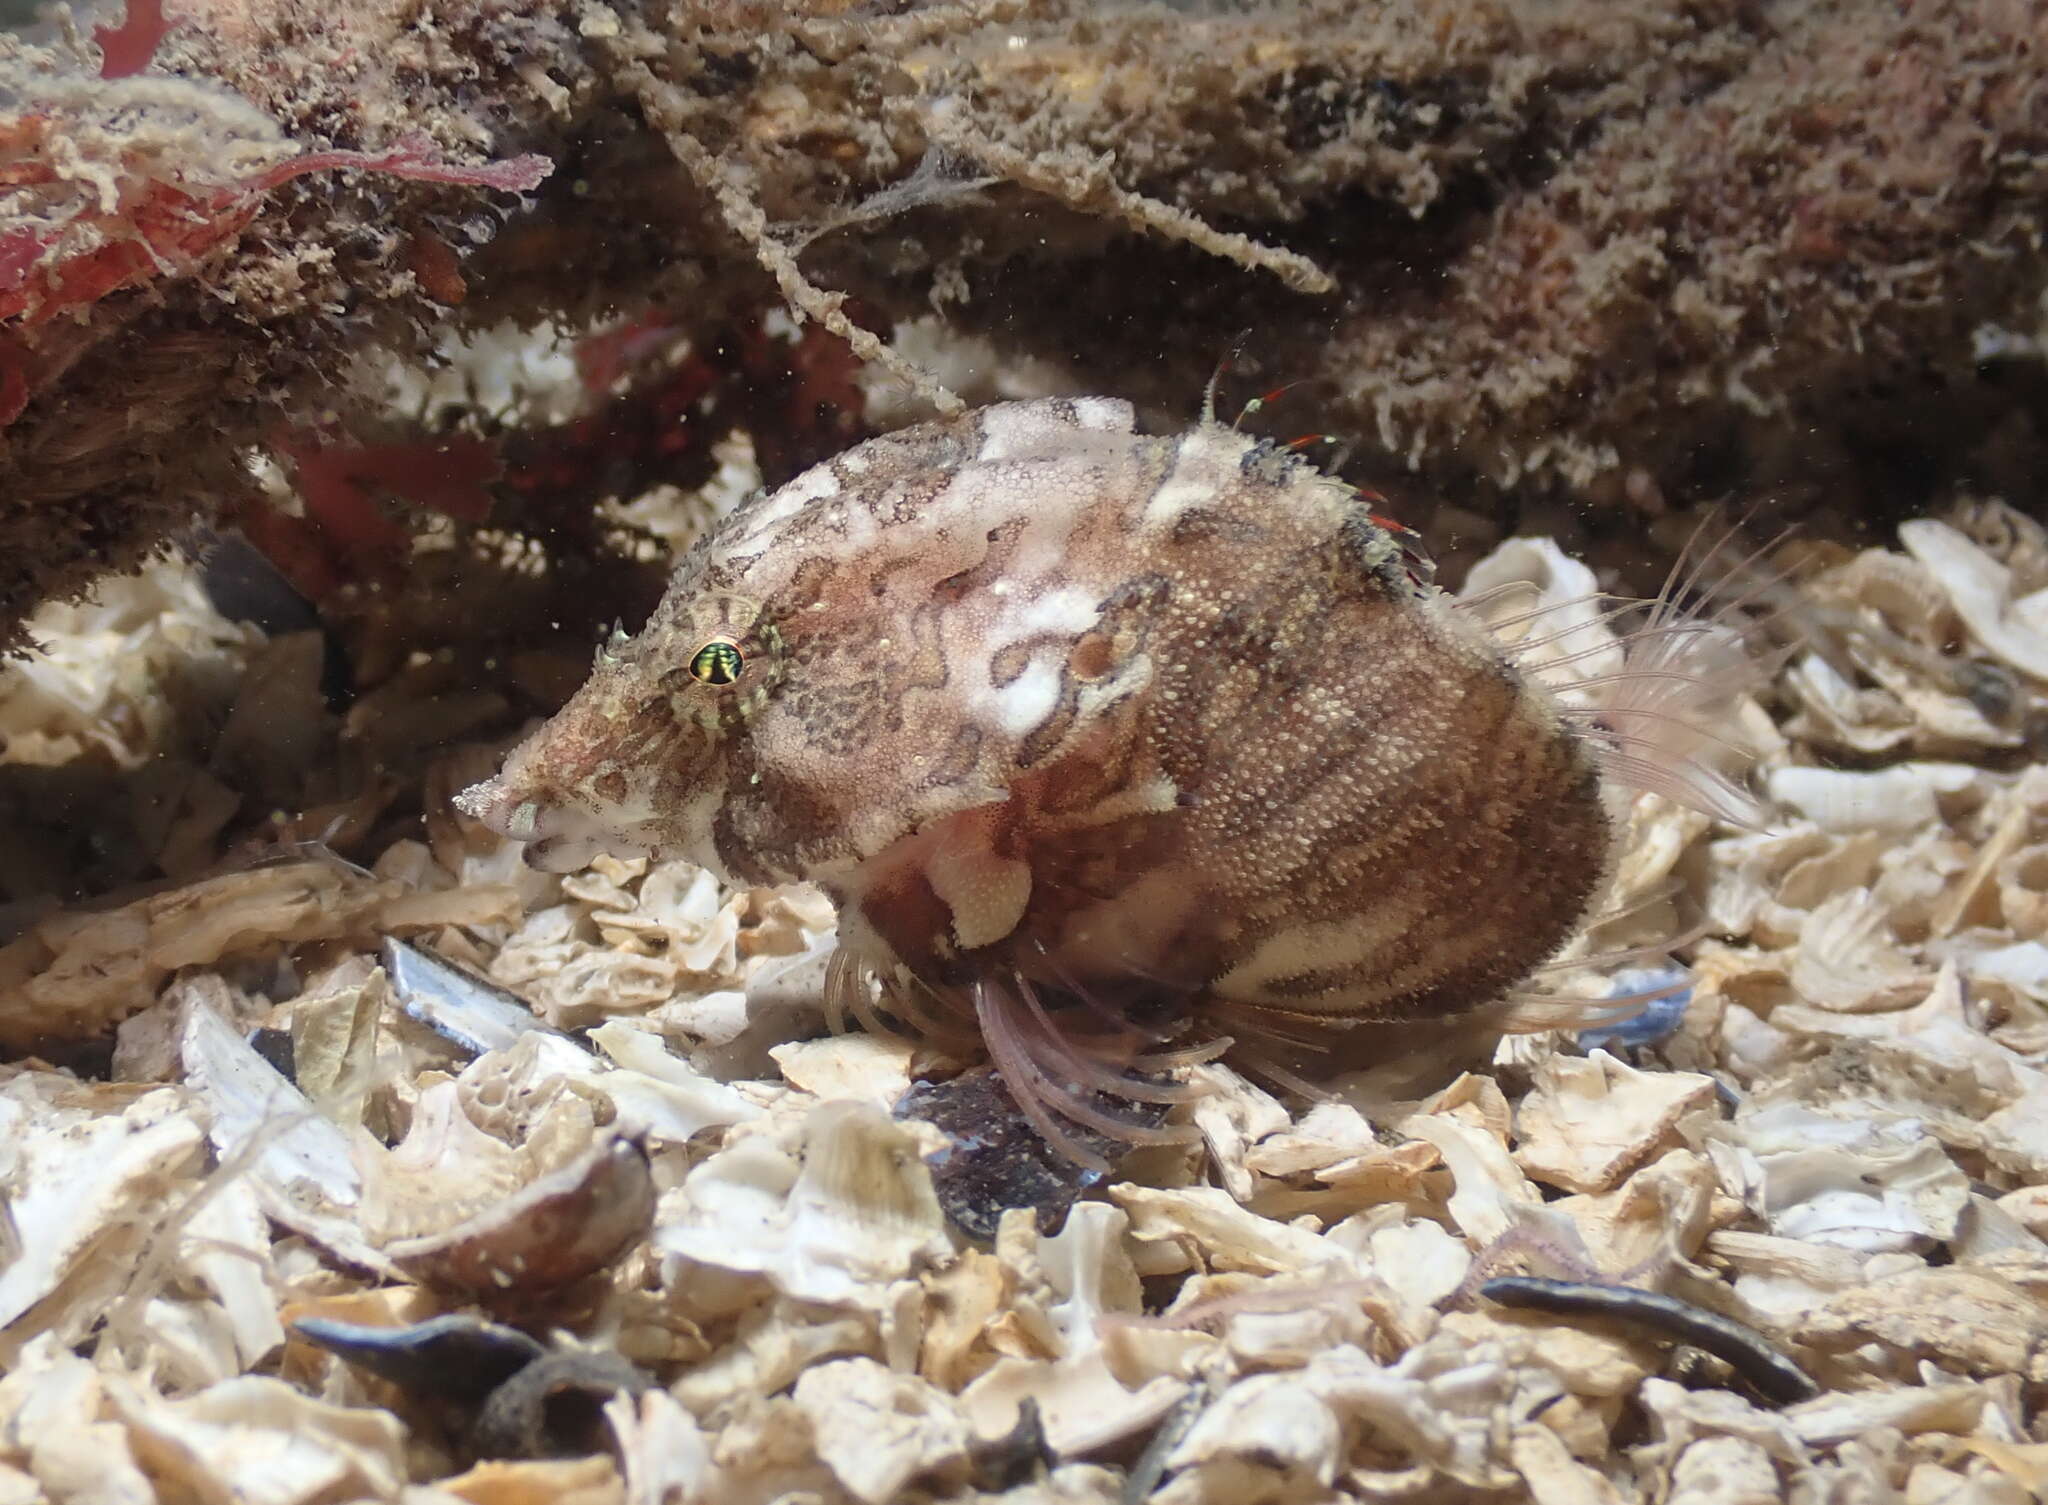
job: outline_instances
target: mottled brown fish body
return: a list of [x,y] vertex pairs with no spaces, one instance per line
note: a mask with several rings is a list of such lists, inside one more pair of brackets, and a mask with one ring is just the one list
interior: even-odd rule
[[1489,1003],[1557,951],[1580,924],[1606,872],[1611,833],[1592,757],[1512,668],[1443,599],[1416,594],[1405,579],[1366,575],[1341,540],[1276,589],[1285,620],[1269,642],[1190,669],[1191,682],[1211,681],[1200,726],[1162,728],[1168,746],[1186,746],[1202,798],[1187,814],[1187,839],[1173,866],[1201,898],[1182,943],[1195,955],[1214,948],[1207,992],[1218,999],[1326,1018],[1405,1019]]
[[1285,454],[1209,422],[1178,436],[1136,436],[1126,403],[1081,399],[1003,405],[866,443],[739,509],[688,558],[645,633],[607,649],[586,688],[464,806],[532,847],[537,864],[575,867],[598,849],[685,855],[745,882],[816,880],[842,903],[842,942],[883,975],[904,967],[940,998],[982,997],[988,980],[1182,1009],[1246,1007],[1336,1022],[1417,1017],[1481,1005],[1519,981],[1570,938],[1605,876],[1612,831],[1592,750],[1469,615],[1409,571],[1398,543],[1351,490]]

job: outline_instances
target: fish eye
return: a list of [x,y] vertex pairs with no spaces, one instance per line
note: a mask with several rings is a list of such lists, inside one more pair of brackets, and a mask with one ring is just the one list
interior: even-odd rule
[[712,639],[699,648],[689,661],[689,672],[698,682],[714,686],[725,686],[733,684],[743,672],[745,660],[737,646],[727,639]]

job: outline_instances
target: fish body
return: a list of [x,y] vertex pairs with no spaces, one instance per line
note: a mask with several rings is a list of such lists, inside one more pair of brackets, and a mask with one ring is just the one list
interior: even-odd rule
[[[740,884],[815,881],[840,905],[842,947],[874,973],[985,1027],[991,1001],[1042,1048],[1076,999],[1161,1037],[1205,1011],[1335,1023],[1432,1018],[1483,1004],[1519,982],[1570,939],[1601,891],[1614,842],[1615,806],[1602,782],[1601,742],[1415,562],[1361,494],[1287,452],[1207,420],[1178,435],[1139,435],[1126,402],[1085,397],[1005,403],[871,440],[740,506],[684,558],[646,630],[604,648],[588,683],[461,807],[528,846],[535,866],[572,870],[600,850],[686,857]],[[1033,1057],[1054,1077],[1057,1049]]]

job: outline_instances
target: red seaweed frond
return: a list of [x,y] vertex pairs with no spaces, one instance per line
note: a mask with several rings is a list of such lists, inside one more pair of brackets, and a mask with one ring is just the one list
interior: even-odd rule
[[[610,397],[620,378],[647,361],[668,351],[684,338],[687,330],[656,307],[578,340],[573,357],[585,391],[598,398]],[[711,383],[707,378],[695,396],[701,396]]]
[[100,74],[101,79],[118,79],[138,74],[148,66],[171,24],[164,11],[163,0],[127,0],[122,23],[117,27],[100,25],[93,28],[93,38],[102,51]]
[[[427,137],[413,135],[380,152],[332,150],[303,153],[231,183],[213,186],[169,182],[122,162],[113,208],[85,207],[50,225],[23,225],[0,235],[0,318],[31,329],[65,312],[88,308],[117,291],[184,272],[204,256],[231,243],[255,216],[265,195],[288,181],[313,173],[344,170],[373,172],[408,180],[518,192],[532,189],[552,171],[552,162],[536,154],[473,165],[447,163]],[[46,116],[27,116],[0,127],[0,191],[61,187],[63,181],[46,148],[54,123]],[[460,282],[443,275],[428,293],[444,298]],[[131,9],[130,28],[141,12]]]
[[466,522],[477,523],[488,518],[494,499],[490,487],[504,472],[495,443],[463,434],[362,446],[300,434],[277,440],[275,448],[292,463],[306,516],[296,519],[259,504],[245,509],[243,523],[252,540],[311,601],[324,602],[344,581],[387,578],[404,559],[411,533],[379,504],[385,496]]
[[243,181],[242,191],[261,194],[295,178],[312,173],[341,170],[371,171],[413,181],[482,187],[514,192],[531,191],[553,171],[553,162],[545,156],[528,154],[502,161],[471,165],[448,163],[440,157],[434,143],[423,135],[410,135],[391,148],[378,152],[332,150],[308,153],[281,162]]

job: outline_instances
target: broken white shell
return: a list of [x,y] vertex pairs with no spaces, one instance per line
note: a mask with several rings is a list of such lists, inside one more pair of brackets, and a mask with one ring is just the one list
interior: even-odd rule
[[914,1135],[867,1102],[819,1102],[799,1121],[785,1128],[743,1133],[690,1172],[672,1206],[665,1205],[653,1240],[659,1251],[703,1265],[764,1275],[790,1296],[809,1301],[880,1306],[888,1285],[952,1250],[944,1219]]

